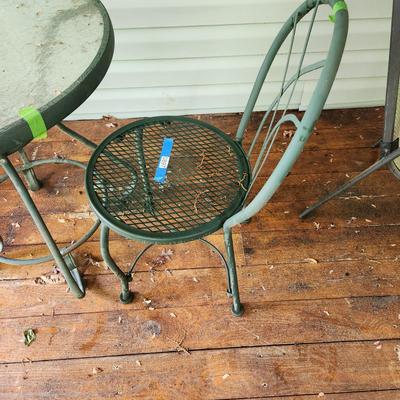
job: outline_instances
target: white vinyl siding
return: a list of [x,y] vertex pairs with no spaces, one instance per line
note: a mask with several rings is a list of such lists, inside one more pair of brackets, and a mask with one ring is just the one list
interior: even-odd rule
[[[160,114],[178,114],[235,112],[243,110],[259,67],[265,54],[282,24],[301,1],[291,0],[165,0],[103,0],[114,24],[116,43],[114,58],[107,75],[101,85],[85,103],[73,114],[71,118],[98,118],[105,114],[112,114],[118,117],[150,116]],[[392,0],[347,0],[350,18],[350,29],[343,61],[326,107],[331,108],[383,105],[384,101],[389,43]],[[328,8],[324,6],[325,11],[318,14],[306,64],[323,59],[332,33],[332,24],[328,19]],[[284,46],[272,67],[256,109],[265,109],[278,90],[285,65],[288,46]],[[297,87],[289,107],[304,109],[307,105],[313,90],[317,74],[304,77]],[[308,26],[307,20],[299,24],[296,40],[301,44],[305,37]],[[293,56],[293,61],[299,58],[300,45]]]

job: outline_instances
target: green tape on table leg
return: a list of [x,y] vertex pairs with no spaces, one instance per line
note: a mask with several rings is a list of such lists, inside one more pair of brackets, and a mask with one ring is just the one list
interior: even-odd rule
[[341,10],[347,10],[347,4],[344,2],[346,1],[339,1],[333,6],[332,13],[329,17],[329,18],[331,22],[335,22],[336,18],[336,13]]
[[20,117],[26,121],[30,128],[32,133],[33,138],[42,139],[47,138],[47,129],[44,121],[40,113],[36,108],[32,107],[26,107],[21,109],[20,109],[18,113]]

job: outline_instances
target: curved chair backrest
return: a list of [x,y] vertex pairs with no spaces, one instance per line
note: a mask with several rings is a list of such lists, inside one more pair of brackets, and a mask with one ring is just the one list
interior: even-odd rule
[[[292,123],[296,128],[295,133],[277,165],[261,189],[249,203],[239,212],[227,220],[224,225],[225,230],[252,217],[266,204],[278,188],[293,166],[302,151],[307,140],[313,131],[316,122],[319,117],[328,96],[336,75],[342,56],[348,32],[348,14],[345,2],[340,0],[307,0],[299,6],[282,27],[269,50],[263,62],[255,82],[236,134],[236,140],[241,143],[252,113],[271,66],[275,58],[286,39],[289,41],[287,58],[279,93],[275,98],[263,117],[249,148],[248,155],[249,159],[253,152],[256,142],[264,136],[259,154],[252,166],[252,173],[251,186],[255,182],[269,155],[278,133],[283,124]],[[332,10],[331,20],[334,24],[332,37],[326,59],[304,66],[304,61],[319,5],[330,6]],[[308,106],[301,120],[294,114],[287,114],[298,81],[304,75],[322,68],[322,70]],[[288,77],[288,73],[291,62],[297,28],[302,18],[311,12],[311,19],[294,76]],[[287,95],[287,99],[281,105],[283,98]],[[263,129],[265,125],[268,129],[265,134]],[[252,186],[248,189],[249,193]]]

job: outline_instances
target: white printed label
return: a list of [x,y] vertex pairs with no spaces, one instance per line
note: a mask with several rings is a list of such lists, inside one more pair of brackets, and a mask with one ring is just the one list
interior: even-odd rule
[[159,167],[164,169],[167,168],[169,161],[170,157],[168,156],[162,156],[159,163]]

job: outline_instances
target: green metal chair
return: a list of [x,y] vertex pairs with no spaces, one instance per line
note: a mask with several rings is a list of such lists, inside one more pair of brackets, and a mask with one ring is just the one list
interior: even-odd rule
[[[203,122],[184,117],[167,116],[148,118],[129,124],[110,135],[97,147],[88,164],[86,176],[86,189],[92,207],[102,223],[100,243],[102,255],[107,265],[121,281],[122,289],[120,297],[122,302],[129,303],[134,298],[129,286],[135,266],[145,251],[155,244],[178,243],[199,239],[208,244],[221,256],[227,272],[227,294],[233,297],[232,311],[235,316],[243,315],[243,306],[240,301],[232,238],[232,228],[248,220],[264,207],[287,175],[300,154],[318,119],[334,81],[346,41],[348,26],[348,15],[345,2],[336,0],[307,0],[297,8],[280,30],[262,64],[234,139],[215,127]],[[265,114],[247,152],[243,148],[242,144],[245,131],[271,65],[285,40],[289,41],[287,59],[279,92]],[[326,59],[307,66],[303,65],[318,7],[326,4],[332,8],[333,34]],[[109,252],[109,229],[129,239],[135,239],[149,244],[135,259],[127,272],[123,272],[114,261]],[[264,165],[282,125],[294,124],[295,133],[280,160],[262,187],[254,197],[248,196]],[[302,76],[318,69],[322,69],[309,104],[301,120],[294,114],[287,113],[297,83]],[[297,29],[300,20],[311,11],[311,20],[293,76],[288,77]],[[174,139],[166,181],[162,184],[153,180],[160,158],[160,153],[165,138]],[[223,254],[203,237],[223,228],[226,250],[226,260]],[[262,147],[257,157],[253,156],[256,144]]]

